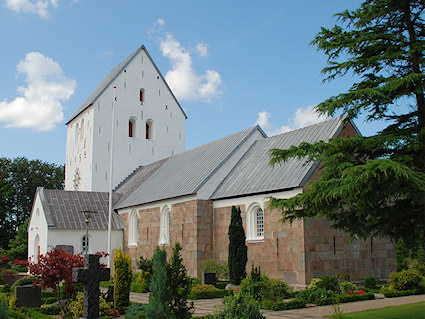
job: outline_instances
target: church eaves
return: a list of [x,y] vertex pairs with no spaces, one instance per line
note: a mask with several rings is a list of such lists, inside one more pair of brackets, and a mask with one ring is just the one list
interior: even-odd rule
[[146,54],[157,71],[159,75],[179,107],[181,111],[187,120],[187,116],[173,93],[169,87],[162,74],[146,49],[144,44],[132,53],[112,70],[104,79],[98,86],[83,103],[78,109],[65,124],[68,124],[87,108],[91,105],[94,104],[99,97],[112,83],[134,58],[137,54],[143,50]]

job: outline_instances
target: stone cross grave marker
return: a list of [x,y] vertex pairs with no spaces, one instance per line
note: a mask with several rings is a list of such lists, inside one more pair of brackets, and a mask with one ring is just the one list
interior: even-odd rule
[[110,276],[110,268],[102,268],[99,263],[100,256],[91,254],[84,256],[84,268],[77,268],[73,269],[73,282],[82,282],[84,285],[84,287],[83,318],[99,318],[99,297],[100,293],[99,286],[99,282],[109,280]]

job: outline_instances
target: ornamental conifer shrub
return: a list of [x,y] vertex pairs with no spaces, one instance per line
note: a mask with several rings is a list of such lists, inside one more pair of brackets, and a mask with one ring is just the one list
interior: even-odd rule
[[124,254],[120,247],[116,251],[114,259],[114,308],[120,312],[120,313],[124,313],[127,306],[129,306],[130,302],[129,298],[130,294],[130,288],[132,279],[131,262],[131,256],[128,254]]
[[246,239],[245,234],[242,223],[241,211],[239,207],[237,208],[233,205],[232,210],[231,221],[228,232],[229,238],[229,250],[228,261],[230,282],[236,285],[240,284],[242,279],[246,277],[247,249],[245,241]]

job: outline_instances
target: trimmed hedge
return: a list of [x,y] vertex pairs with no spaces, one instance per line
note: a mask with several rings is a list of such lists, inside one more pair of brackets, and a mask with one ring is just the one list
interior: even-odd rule
[[425,293],[420,289],[411,289],[409,290],[386,290],[381,293],[387,298],[398,297],[412,295],[417,295]]
[[61,313],[61,309],[59,305],[46,305],[48,306],[43,306],[38,309],[37,310],[42,313],[48,315],[58,315]]
[[288,302],[282,301],[274,301],[268,300],[262,301],[260,305],[262,309],[275,311],[288,310],[295,309],[306,308],[306,304],[307,302],[306,300],[298,299],[293,299],[295,300],[287,301]]
[[203,299],[209,299],[222,298],[226,296],[230,296],[234,294],[232,290],[227,290],[219,289],[217,290],[213,290],[195,291],[191,291],[188,297],[188,299],[194,300]]
[[339,295],[331,297],[316,300],[315,304],[318,306],[335,304],[339,302],[340,303],[354,302],[356,301],[371,300],[375,299],[374,293],[370,292],[371,293],[367,293],[359,295],[354,294],[346,295]]

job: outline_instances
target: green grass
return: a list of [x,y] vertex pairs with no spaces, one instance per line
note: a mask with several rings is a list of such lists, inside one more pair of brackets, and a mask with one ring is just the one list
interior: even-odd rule
[[344,318],[351,319],[389,319],[398,318],[421,319],[425,319],[425,302],[420,302],[418,303],[409,304],[397,306],[393,306],[377,309],[373,309],[359,312],[344,314]]

